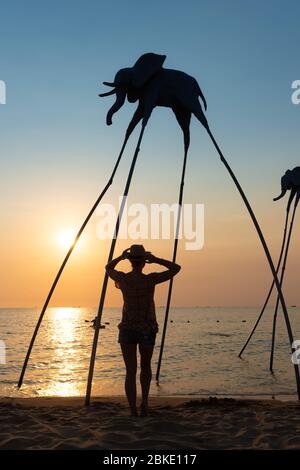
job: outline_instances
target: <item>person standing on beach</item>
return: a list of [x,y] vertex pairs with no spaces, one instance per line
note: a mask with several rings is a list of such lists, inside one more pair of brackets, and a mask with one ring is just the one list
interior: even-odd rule
[[[143,245],[133,245],[106,265],[106,270],[110,278],[114,280],[116,287],[122,291],[124,303],[122,311],[122,320],[119,324],[119,340],[126,368],[125,390],[132,416],[138,416],[136,402],[137,344],[139,346],[141,365],[140,381],[142,392],[141,416],[147,416],[148,406],[148,397],[152,376],[151,363],[158,326],[156,319],[154,297],[155,285],[169,280],[180,271],[181,267],[176,263],[157,257],[146,251]],[[142,272],[146,263],[156,263],[168,268],[164,271],[146,274]],[[116,266],[120,261],[126,259],[130,261],[132,268],[130,272],[126,273],[116,270]]]

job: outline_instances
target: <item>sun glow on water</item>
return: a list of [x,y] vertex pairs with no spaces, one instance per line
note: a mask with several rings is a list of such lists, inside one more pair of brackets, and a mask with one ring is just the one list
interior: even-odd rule
[[[77,341],[80,341],[76,333],[76,316],[80,314],[80,309],[72,308],[52,308],[50,314],[52,322],[48,334],[48,340],[51,346],[53,345],[51,360],[52,377],[50,381],[40,392],[41,395],[57,396],[76,396],[81,395],[82,391],[71,378],[76,370],[76,363],[70,359],[78,354],[78,348]],[[68,351],[68,355],[66,358],[66,348]]]

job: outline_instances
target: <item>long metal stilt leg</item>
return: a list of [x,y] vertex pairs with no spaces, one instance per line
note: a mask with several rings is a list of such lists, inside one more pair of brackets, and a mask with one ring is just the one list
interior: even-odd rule
[[[291,238],[294,222],[297,206],[299,201],[299,197],[297,193],[294,208],[291,221],[284,257],[281,273],[280,282],[280,286],[282,289],[283,284],[288,254]],[[270,360],[269,370],[273,373],[273,365],[274,357],[275,343],[276,329],[276,325],[279,303],[279,296],[277,296],[276,304],[274,314],[273,320],[272,337]]]
[[69,258],[75,247],[77,242],[98,205],[111,185],[127,143],[130,133],[127,131],[120,153],[117,160],[110,178],[108,182],[103,190],[95,202],[83,223],[78,232],[72,245],[69,249],[57,274],[53,282],[50,290],[47,297],[42,309],[32,337],[27,351],[18,383],[18,387],[19,389],[22,385],[27,366],[35,340],[42,322],[45,312],[51,299],[57,284],[66,265]]
[[[104,278],[101,294],[95,325],[95,330],[90,361],[85,400],[85,405],[90,405],[90,400],[91,393],[93,374],[98,342],[99,335],[102,315],[106,293],[108,281],[108,275],[106,271]],[[131,181],[140,147],[144,132],[145,128],[145,124],[143,123],[142,127],[131,165],[125,188],[123,197],[117,220],[107,263],[113,259],[113,256],[118,234],[123,212],[126,200],[129,190]]]
[[[179,196],[178,209],[176,228],[176,232],[173,252],[173,256],[172,261],[176,262],[177,251],[178,245],[178,240],[180,225],[182,206],[183,194],[186,165],[187,158],[188,148],[185,148],[184,160],[183,165]],[[156,374],[156,383],[159,384],[159,378],[164,347],[165,340],[167,327],[172,294],[173,282],[173,278],[170,278],[167,300],[163,330],[161,343],[159,356]]]
[[[255,227],[263,248],[272,273],[282,308],[285,320],[289,338],[292,355],[296,350],[294,346],[294,341],[293,334],[284,297],[283,295],[272,258],[261,229],[255,215],[249,202],[242,188],[237,179],[230,166],[223,155],[212,133],[207,125],[206,129],[222,161],[229,173],[243,200],[251,218]],[[294,363],[294,368],[297,390],[298,398],[300,401],[300,378],[298,365]]]
[[[248,345],[264,313],[267,306],[273,290],[275,283],[273,279],[271,286],[264,303],[260,313],[248,338],[240,352],[238,356],[240,358]],[[295,195],[291,194],[287,205],[285,222],[283,236],[280,253],[277,264],[276,269],[276,274],[278,275],[284,251],[286,239],[288,223],[290,210],[292,200]]]

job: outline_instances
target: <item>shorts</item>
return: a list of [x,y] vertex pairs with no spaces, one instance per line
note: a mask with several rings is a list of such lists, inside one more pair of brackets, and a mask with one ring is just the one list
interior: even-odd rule
[[154,332],[145,333],[141,332],[132,330],[128,330],[120,329],[119,333],[118,342],[121,344],[138,344],[148,346],[153,346],[155,345],[156,335],[158,333]]

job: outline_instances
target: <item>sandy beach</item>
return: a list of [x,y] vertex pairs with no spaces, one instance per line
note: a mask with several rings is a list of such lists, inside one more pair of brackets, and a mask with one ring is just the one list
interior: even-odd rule
[[131,450],[140,449],[171,450],[184,449],[300,449],[300,408],[297,402],[257,400],[217,399],[212,397],[205,399],[201,398],[197,399],[170,397],[151,398],[149,417],[129,417],[127,404],[123,397],[102,397],[94,399],[90,407],[84,407],[82,398],[39,398],[17,399],[7,398],[0,401],[1,428],[0,433],[0,449],[51,449],[55,450],[74,449]]

